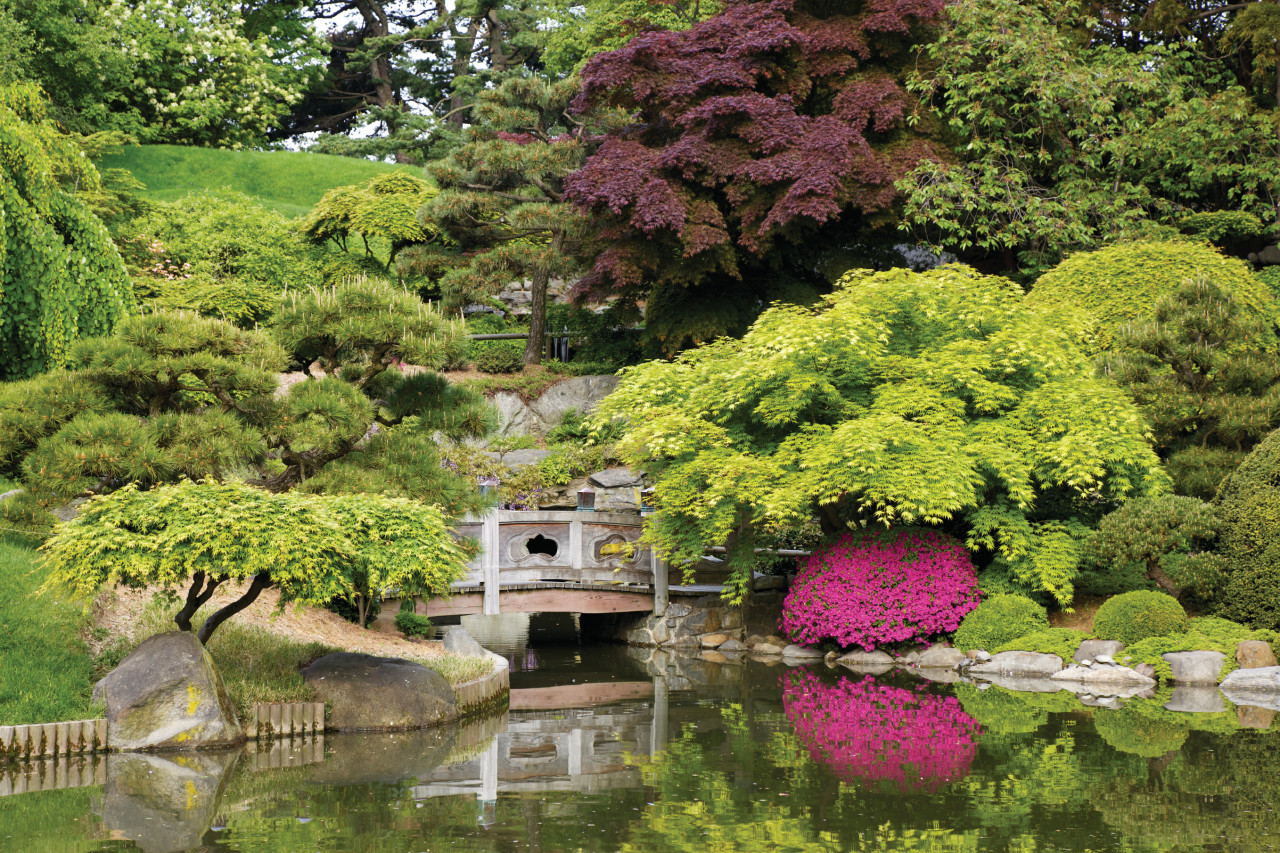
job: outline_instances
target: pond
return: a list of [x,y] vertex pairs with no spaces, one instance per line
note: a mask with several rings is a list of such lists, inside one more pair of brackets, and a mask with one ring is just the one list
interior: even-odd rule
[[[513,661],[511,711],[442,730],[400,734],[349,734],[194,756],[110,756],[82,767],[48,767],[25,787],[77,786],[0,797],[0,849],[30,851],[653,851],[1259,851],[1280,849],[1280,727],[1271,712],[1224,703],[1213,694],[1137,698],[1090,708],[1070,693],[1015,693],[996,686],[933,683],[902,672],[872,676],[817,664],[794,668],[760,661],[714,664],[691,654],[572,644],[572,625],[535,624],[475,621],[467,627]],[[1189,703],[1208,709],[1200,714],[1167,710]]]

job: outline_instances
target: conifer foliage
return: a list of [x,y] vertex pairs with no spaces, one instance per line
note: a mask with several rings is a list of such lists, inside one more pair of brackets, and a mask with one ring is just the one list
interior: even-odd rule
[[442,191],[423,209],[423,217],[447,236],[449,245],[433,244],[416,250],[412,262],[426,272],[443,271],[439,284],[446,301],[455,304],[482,299],[515,280],[529,279],[532,299],[530,333],[523,362],[536,364],[541,358],[548,282],[554,278],[567,278],[578,269],[571,253],[580,237],[586,220],[563,198],[565,177],[583,164],[589,139],[587,122],[569,115],[567,109],[577,90],[575,80],[551,82],[531,77],[512,78],[478,97],[472,109],[475,120],[463,144],[429,169]]
[[[942,14],[942,0],[886,0],[833,4],[800,0],[730,0],[721,13],[684,31],[645,33],[618,50],[595,56],[583,71],[579,107],[618,107],[633,115],[630,125],[610,133],[567,186],[571,198],[598,219],[601,245],[583,285],[600,292],[644,297],[652,287],[664,301],[671,301],[671,291],[699,286],[713,279],[742,280],[785,247],[813,237],[816,228],[842,218],[885,211],[896,198],[895,183],[932,149],[905,129],[909,100],[900,81],[900,67],[911,47]],[[725,329],[712,326],[693,337],[704,340]]]
[[97,172],[47,117],[43,95],[36,86],[22,84],[0,88],[0,380],[23,378],[67,363],[69,346],[80,337],[107,334],[134,306],[132,287],[105,227],[63,184],[91,189],[100,185]]
[[[302,485],[305,491],[319,493],[377,492],[441,505],[450,516],[479,507],[476,489],[442,467],[433,437],[439,431],[455,438],[483,433],[491,427],[489,410],[476,394],[450,385],[432,371],[459,354],[462,324],[447,321],[413,295],[382,281],[354,280],[336,287],[296,295],[275,319],[274,336],[186,313],[161,313],[129,318],[114,337],[83,340],[73,350],[74,369],[4,386],[0,404],[0,469],[21,479],[25,493],[0,504],[7,522],[40,532],[50,528],[52,511],[78,498],[115,491],[128,483],[146,487],[182,480],[240,478],[277,493]],[[279,393],[279,375],[293,359],[317,371]],[[397,366],[403,360],[428,369],[409,375]]]

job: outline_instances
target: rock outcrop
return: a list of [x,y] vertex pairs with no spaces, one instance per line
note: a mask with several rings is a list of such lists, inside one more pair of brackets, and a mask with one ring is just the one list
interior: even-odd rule
[[1170,664],[1172,679],[1175,683],[1195,685],[1216,685],[1225,659],[1222,653],[1214,651],[1187,651],[1162,654],[1163,660]]
[[122,751],[202,748],[237,744],[245,739],[233,705],[207,651],[192,632],[172,632],[154,636],[144,641],[110,673],[95,685],[93,700],[105,704],[110,748]]

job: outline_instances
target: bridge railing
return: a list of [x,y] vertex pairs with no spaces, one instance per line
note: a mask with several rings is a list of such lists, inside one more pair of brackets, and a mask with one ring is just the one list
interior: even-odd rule
[[664,613],[668,594],[667,568],[646,548],[637,547],[629,554],[624,552],[639,539],[644,525],[642,516],[623,513],[542,510],[536,511],[496,510],[482,517],[469,517],[457,526],[458,533],[479,539],[483,552],[470,564],[468,577],[455,586],[455,593],[483,592],[483,614],[500,613],[499,594],[505,588],[535,588],[544,584],[566,584],[624,592],[642,592],[653,595],[655,613]]

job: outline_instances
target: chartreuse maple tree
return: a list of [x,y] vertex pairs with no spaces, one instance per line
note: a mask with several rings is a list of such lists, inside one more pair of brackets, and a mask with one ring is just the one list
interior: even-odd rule
[[845,276],[834,293],[812,308],[778,305],[768,309],[741,340],[722,339],[667,361],[627,368],[617,391],[601,403],[594,417],[598,426],[620,418],[626,431],[617,448],[627,462],[654,476],[658,511],[647,527],[646,540],[674,564],[691,566],[711,547],[731,541],[729,598],[743,595],[753,562],[753,524],[799,522],[816,515],[829,535],[865,525],[932,525],[957,534],[976,555],[986,585],[1042,592],[1068,603],[1091,516],[1098,507],[1169,489],[1168,479],[1148,443],[1146,420],[1123,391],[1095,371],[1073,342],[1073,330],[1028,308],[1016,284],[950,265],[926,273],[853,271]]
[[414,501],[378,495],[313,495],[297,492],[273,493],[243,484],[185,481],[144,491],[132,485],[90,501],[77,518],[60,526],[43,547],[49,576],[44,587],[68,589],[86,598],[111,586],[158,587],[172,591],[186,587],[185,599],[173,619],[181,630],[193,631],[193,618],[223,584],[248,581],[240,596],[208,615],[196,634],[206,644],[219,625],[253,603],[268,587],[278,589],[281,603],[321,605],[338,596],[360,601],[362,622],[368,603],[381,589],[394,586],[415,594],[442,594],[465,571],[466,551],[452,536],[441,508]]

